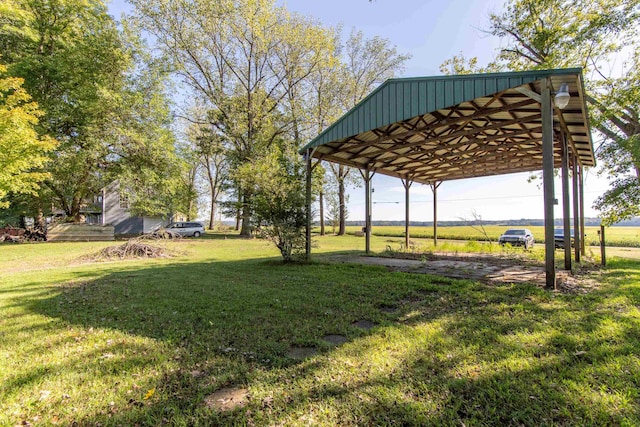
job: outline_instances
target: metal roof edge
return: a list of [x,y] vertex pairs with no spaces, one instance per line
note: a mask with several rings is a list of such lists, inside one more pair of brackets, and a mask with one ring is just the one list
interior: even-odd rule
[[556,75],[578,75],[583,86],[583,94],[584,92],[584,85],[582,77],[582,73],[583,69],[579,67],[573,68],[548,69],[521,71],[490,73],[446,75],[396,78],[389,79],[380,85],[354,106],[346,112],[337,120],[325,129],[302,148],[298,150],[299,154],[304,154],[307,150],[324,144],[318,142],[340,122],[386,87],[394,83],[403,83],[416,81],[461,80],[475,78],[479,79],[492,78],[519,77],[537,77],[541,78]]
[[314,147],[323,144],[315,144],[316,141],[320,139],[328,132],[341,120],[346,116],[347,116],[353,111],[366,102],[385,87],[395,80],[398,79],[388,79],[381,84],[355,105],[341,116],[341,117],[325,129],[307,144],[299,150],[299,154],[303,154],[307,150]]
[[408,77],[388,79],[385,83],[398,82],[424,81],[435,80],[453,80],[475,78],[491,78],[510,77],[533,76],[547,77],[548,76],[559,75],[582,74],[583,69],[580,67],[575,67],[573,68],[547,69],[536,70],[487,73],[466,74],[446,75],[429,76],[421,77]]

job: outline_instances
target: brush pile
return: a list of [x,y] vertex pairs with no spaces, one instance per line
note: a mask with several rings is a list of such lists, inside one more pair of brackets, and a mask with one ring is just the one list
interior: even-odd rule
[[134,238],[121,245],[107,247],[90,257],[93,260],[104,260],[146,258],[163,258],[173,256],[172,253],[163,248],[146,243],[139,238]]

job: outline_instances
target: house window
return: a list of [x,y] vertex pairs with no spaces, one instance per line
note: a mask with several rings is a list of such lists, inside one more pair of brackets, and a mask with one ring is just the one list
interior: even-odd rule
[[119,196],[119,204],[120,208],[124,209],[128,209],[129,207],[129,198],[127,194],[122,194],[122,192]]

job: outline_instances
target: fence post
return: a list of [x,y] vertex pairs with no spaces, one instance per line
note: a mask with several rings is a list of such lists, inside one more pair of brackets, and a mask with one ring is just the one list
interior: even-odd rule
[[600,239],[601,260],[601,264],[602,266],[606,266],[606,262],[605,243],[605,228],[602,224],[599,231]]

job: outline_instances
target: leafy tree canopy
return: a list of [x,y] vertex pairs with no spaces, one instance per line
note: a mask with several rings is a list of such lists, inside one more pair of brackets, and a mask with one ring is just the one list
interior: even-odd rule
[[[456,56],[444,63],[441,68],[445,72],[463,73],[488,71],[582,67],[587,73],[588,102],[592,105],[590,112],[592,125],[598,132],[596,155],[601,164],[601,173],[609,176],[611,187],[593,206],[601,212],[604,225],[638,215],[640,198],[634,188],[640,186],[640,120],[640,75],[638,71],[640,0],[578,0],[510,0],[502,13],[492,14],[487,32],[502,39],[504,43],[495,61],[485,68],[477,67],[477,58],[465,59],[463,55]],[[629,58],[618,72],[610,65],[620,61],[621,56]]]
[[24,80],[6,75],[6,66],[0,64],[0,208],[5,208],[9,206],[9,201],[5,199],[8,193],[23,194],[33,194],[40,188],[39,184],[50,176],[42,170],[48,160],[46,153],[55,148],[56,141],[48,137],[40,137],[35,130],[39,118],[42,114],[37,105],[22,86]]
[[126,29],[120,32],[115,22],[108,14],[104,2],[99,0],[13,0],[3,3],[0,24],[0,47],[5,55],[10,74],[24,79],[24,86],[44,112],[35,128],[40,135],[49,135],[58,141],[57,148],[50,153],[46,169],[48,176],[38,194],[41,199],[50,199],[69,216],[79,218],[83,204],[97,194],[108,182],[118,178],[130,179],[139,194],[144,194],[145,200],[140,199],[132,206],[141,212],[153,213],[158,210],[158,199],[151,201],[149,187],[158,188],[159,178],[169,174],[172,154],[172,137],[169,131],[168,108],[163,94],[161,68],[149,66],[144,55],[144,47],[135,34]]

